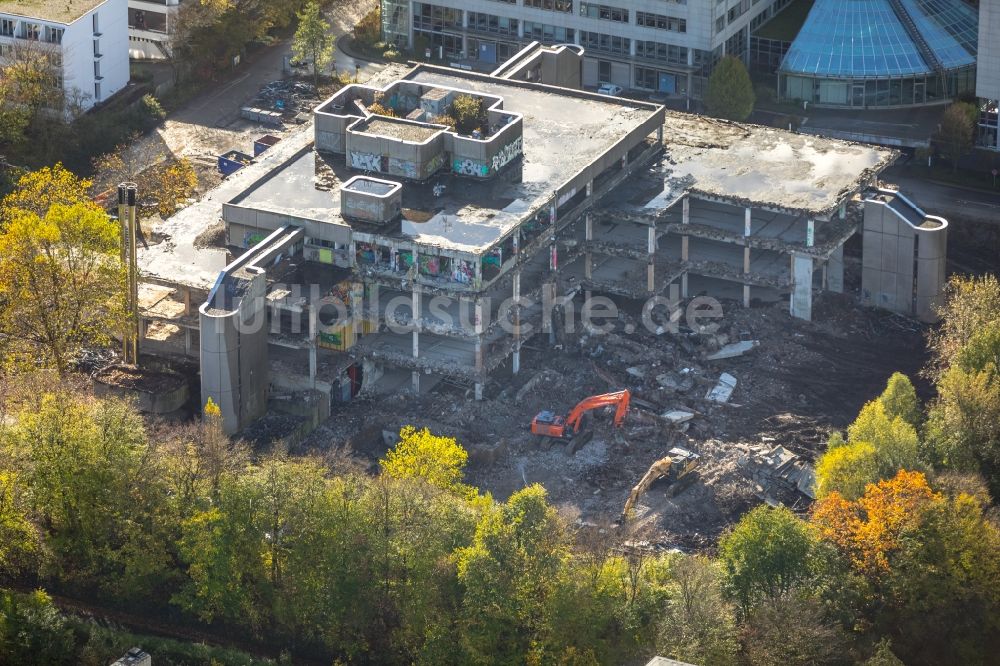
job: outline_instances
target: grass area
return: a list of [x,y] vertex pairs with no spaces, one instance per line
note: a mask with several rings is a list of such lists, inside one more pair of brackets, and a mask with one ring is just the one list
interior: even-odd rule
[[813,0],[795,0],[755,32],[755,36],[762,38],[790,42],[796,37],[813,5]]

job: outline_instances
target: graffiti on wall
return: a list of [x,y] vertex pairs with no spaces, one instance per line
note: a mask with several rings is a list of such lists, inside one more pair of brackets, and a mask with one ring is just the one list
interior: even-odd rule
[[429,160],[426,166],[425,177],[432,175],[444,165],[445,159],[444,153],[437,153]]
[[413,179],[417,178],[417,168],[415,162],[394,158],[389,158],[389,173],[400,176]]
[[381,172],[388,169],[383,169],[383,156],[376,154],[370,153],[350,152],[351,167],[359,170]]
[[453,170],[456,174],[479,177],[485,177],[489,175],[489,168],[487,165],[477,161],[465,158],[466,159],[455,159],[453,162]]
[[518,137],[503,147],[492,159],[492,170],[496,172],[517,157],[521,155],[523,142],[522,137]]

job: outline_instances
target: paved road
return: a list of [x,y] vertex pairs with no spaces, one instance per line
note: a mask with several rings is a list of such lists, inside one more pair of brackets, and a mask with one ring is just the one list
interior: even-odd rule
[[[188,155],[213,155],[232,146],[247,151],[249,134],[260,134],[260,128],[241,120],[239,116],[240,108],[253,98],[264,84],[284,78],[283,65],[285,57],[291,53],[291,39],[286,39],[257,54],[253,61],[242,66],[242,71],[216,89],[206,91],[172,114],[160,132],[160,137],[172,153]],[[334,40],[350,31],[358,20],[377,3],[373,0],[343,0],[327,12]],[[383,69],[384,65],[372,63],[356,63],[354,59],[338,50],[335,55],[335,64],[338,70],[354,73],[356,64],[360,65],[358,71],[361,81]]]
[[967,219],[1000,224],[1000,192],[991,193],[932,182],[910,176],[906,166],[892,168],[886,171],[883,177],[885,181],[897,184],[903,192],[928,213],[948,218]]

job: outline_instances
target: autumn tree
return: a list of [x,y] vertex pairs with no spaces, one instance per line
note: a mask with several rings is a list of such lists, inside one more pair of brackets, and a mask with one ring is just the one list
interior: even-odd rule
[[789,593],[764,601],[753,610],[744,625],[741,639],[745,661],[756,666],[784,666],[788,664],[809,664],[815,666],[842,664],[849,641],[847,634],[842,628],[825,616],[822,601],[802,594]]
[[125,144],[119,146],[112,152],[94,159],[93,164],[95,175],[93,190],[95,196],[113,191],[120,183],[131,182],[136,184],[140,211],[141,215],[157,214],[165,218],[173,214],[196,190],[198,183],[197,175],[191,162],[186,158],[167,157],[152,141],[144,141],[135,133]]
[[892,636],[903,663],[988,663],[993,656],[990,646],[1000,639],[1000,564],[995,555],[1000,547],[1000,530],[985,517],[981,503],[962,492],[950,497],[933,491],[921,472],[900,471],[894,478],[873,483],[857,501],[849,501],[835,491],[818,503],[811,517],[823,540],[832,545],[869,584],[868,606],[862,609],[875,634]]
[[119,230],[103,211],[89,203],[55,203],[41,213],[14,207],[6,209],[4,226],[0,231],[0,343],[7,340],[6,360],[18,363],[42,363],[53,367],[62,375],[66,374],[77,351],[86,344],[107,342],[122,320],[123,267],[119,257]]
[[921,406],[914,386],[907,376],[899,372],[894,372],[889,378],[885,389],[877,400],[883,405],[887,417],[891,419],[900,418],[915,429],[919,428],[921,421]]
[[17,214],[28,213],[43,217],[52,205],[58,204],[68,206],[79,204],[89,204],[90,200],[88,193],[93,183],[89,180],[80,178],[58,163],[51,167],[45,167],[25,173],[17,182],[14,190],[0,201],[0,229]]
[[310,62],[315,85],[319,85],[319,76],[333,61],[333,39],[328,22],[323,18],[320,5],[316,0],[309,0],[302,12],[298,14],[299,25],[293,38],[292,49],[297,60]]
[[739,58],[730,55],[722,58],[716,65],[709,78],[704,100],[709,114],[718,117],[744,122],[752,113],[755,101],[755,95],[750,77],[744,64]]
[[29,146],[35,151],[50,152],[56,147],[51,139],[67,130],[66,115],[69,100],[65,95],[61,78],[60,52],[56,46],[37,41],[20,40],[5,46],[6,53],[0,71],[0,147],[22,151]]
[[468,458],[467,452],[452,438],[432,435],[427,428],[419,430],[411,426],[405,426],[399,433],[399,442],[380,462],[383,473],[393,478],[418,478],[442,489],[458,489],[462,487],[463,470]]
[[724,569],[726,588],[739,604],[745,617],[761,599],[775,599],[789,592],[797,585],[811,576],[810,558],[815,542],[809,526],[784,507],[774,508],[762,505],[750,511],[719,541],[719,556]]

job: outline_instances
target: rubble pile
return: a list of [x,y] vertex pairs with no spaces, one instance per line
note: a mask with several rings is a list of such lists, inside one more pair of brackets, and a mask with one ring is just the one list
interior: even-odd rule
[[[747,309],[724,302],[725,317],[699,330],[648,332],[637,318],[622,313],[609,333],[581,330],[561,332],[554,347],[541,335],[522,350],[522,372],[517,375],[497,371],[486,388],[486,400],[476,402],[468,389],[456,384],[404,400],[369,396],[335,407],[333,417],[301,445],[307,450],[346,446],[371,465],[395,443],[391,434],[410,424],[458,439],[471,453],[466,480],[501,499],[530,483],[542,483],[553,503],[585,525],[609,525],[619,516],[629,492],[647,470],[676,445],[701,456],[697,481],[673,497],[662,482],[653,485],[636,504],[634,528],[655,545],[697,550],[711,547],[719,533],[755,504],[765,501],[802,508],[808,505],[810,467],[834,429],[843,429],[857,414],[865,398],[879,393],[892,371],[900,370],[914,376],[924,360],[921,330],[903,331],[882,312],[861,309],[838,297],[824,296],[816,306],[821,315],[812,323],[790,318],[785,304]],[[623,389],[631,391],[631,408],[622,428],[614,428],[610,412],[592,411],[593,438],[573,454],[560,442],[546,449],[528,430],[532,417],[543,409],[566,415],[584,397]]]

